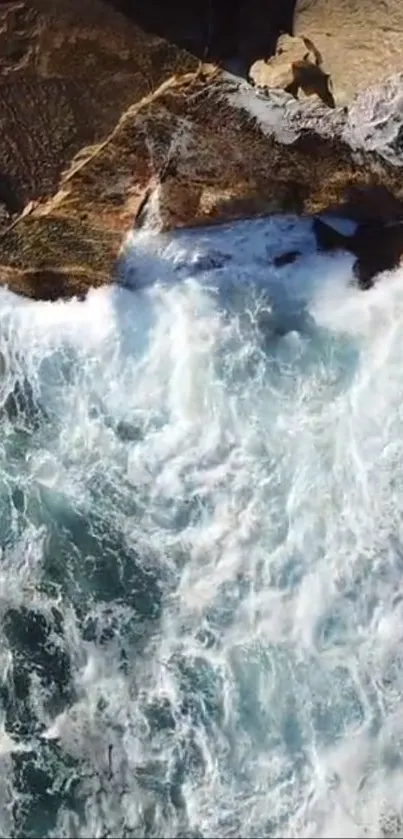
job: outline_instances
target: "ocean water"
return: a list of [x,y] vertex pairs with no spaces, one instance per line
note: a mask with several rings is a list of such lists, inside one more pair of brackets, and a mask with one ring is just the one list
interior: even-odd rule
[[[0,835],[18,837],[370,837],[403,836],[403,271],[394,272],[365,294],[352,286],[351,257],[317,255],[309,222],[275,218],[165,237],[142,232],[127,243],[125,284],[91,292],[86,302],[32,303],[0,290]],[[294,264],[275,269],[272,256],[296,248],[304,255]]]

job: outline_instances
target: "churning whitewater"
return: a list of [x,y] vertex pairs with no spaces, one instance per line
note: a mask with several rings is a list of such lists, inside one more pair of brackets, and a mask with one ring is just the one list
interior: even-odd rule
[[[127,243],[126,285],[91,292],[86,302],[32,303],[0,291],[1,408],[0,491],[1,562],[0,567],[0,835],[6,837],[369,837],[402,835],[403,791],[403,271],[387,276],[372,290],[363,294],[353,286],[350,256],[318,256],[309,222],[285,218],[240,223],[227,227],[163,237],[144,232]],[[291,248],[304,253],[292,266],[273,268],[273,256]]]

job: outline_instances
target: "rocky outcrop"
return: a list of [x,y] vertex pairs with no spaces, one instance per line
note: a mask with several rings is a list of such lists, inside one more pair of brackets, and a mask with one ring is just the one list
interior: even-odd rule
[[311,39],[322,54],[327,70],[331,76],[336,104],[345,105],[352,100],[355,94],[384,81],[391,75],[403,70],[403,3],[399,0],[330,0],[297,0],[294,13],[293,32],[296,36],[305,36]]
[[256,59],[268,57],[274,53],[278,36],[285,32],[291,33],[294,9],[296,0],[195,0],[191,3],[185,3],[181,0],[113,0],[107,0],[143,29],[158,35],[205,60],[210,60],[223,66],[231,61],[246,73],[247,69]]
[[175,72],[185,72],[197,67],[196,59],[155,36],[145,33],[100,0],[13,0],[0,3],[0,225],[8,222],[26,206],[27,202],[52,194],[57,187],[62,173],[80,149],[104,138],[112,131],[122,113],[134,102],[142,98]]
[[[313,215],[332,207],[353,214],[356,195],[358,208],[368,187],[382,189],[391,214],[400,215],[403,186],[400,170],[387,159],[384,146],[366,153],[355,134],[347,113],[298,104],[290,97],[259,99],[251,89],[206,67],[205,73],[172,78],[127,110],[107,139],[77,156],[62,177],[56,195],[32,208],[1,240],[1,276],[11,287],[35,297],[85,293],[87,287],[108,281],[121,241],[137,217],[139,224],[150,201],[157,205],[162,229],[212,223],[259,214],[286,211]],[[374,198],[374,213],[379,205]]]
[[192,56],[141,30],[99,0],[31,0],[1,13],[11,41],[26,44],[3,61],[0,94],[5,104],[1,112],[0,159],[3,230],[0,240],[0,281],[16,291],[37,298],[82,295],[92,286],[108,282],[119,273],[119,252],[126,233],[156,212],[163,229],[212,223],[272,212],[315,214],[332,209],[361,217],[401,218],[403,195],[400,100],[403,77],[397,76],[380,89],[366,92],[347,109],[330,109],[312,97],[303,103],[281,91],[261,94],[242,81],[233,79],[212,65],[199,65]]

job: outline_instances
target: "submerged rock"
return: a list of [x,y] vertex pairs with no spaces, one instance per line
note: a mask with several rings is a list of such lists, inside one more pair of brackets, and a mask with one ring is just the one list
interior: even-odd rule
[[279,255],[274,258],[273,262],[276,267],[281,267],[292,263],[296,261],[296,260],[300,255],[300,251],[292,250]]

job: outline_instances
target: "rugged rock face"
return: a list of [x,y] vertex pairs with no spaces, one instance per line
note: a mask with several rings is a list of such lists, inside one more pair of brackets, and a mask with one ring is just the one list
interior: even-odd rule
[[343,105],[352,100],[354,95],[368,87],[382,82],[395,73],[403,70],[403,3],[399,0],[326,0],[297,0],[294,15],[293,32],[297,37],[303,35],[311,38],[322,55],[333,82],[334,94],[337,104]]
[[313,99],[301,103],[281,90],[262,95],[211,65],[201,65],[190,55],[145,32],[100,0],[32,0],[1,5],[3,29],[8,33],[9,54],[1,50],[0,119],[0,197],[3,227],[0,240],[0,281],[31,297],[53,299],[60,296],[82,295],[92,286],[107,282],[119,272],[119,250],[125,234],[135,222],[139,226],[157,205],[163,229],[217,222],[259,214],[286,211],[314,214],[333,207],[361,218],[403,218],[401,77],[390,79],[384,88],[363,93],[348,110],[331,109]]
[[75,159],[61,180],[56,194],[27,213],[2,239],[1,273],[5,282],[31,296],[53,296],[84,292],[90,286],[108,281],[122,237],[148,201],[157,201],[163,228],[196,225],[285,210],[313,214],[348,201],[346,209],[351,215],[357,189],[362,188],[384,185],[390,206],[397,215],[403,198],[403,182],[399,170],[377,152],[365,153],[358,144],[355,152],[344,138],[347,131],[353,132],[345,113],[300,105],[290,98],[259,100],[249,89],[212,71],[204,76],[191,74],[171,80],[127,110],[107,139]]
[[0,223],[22,210],[28,201],[52,194],[58,184],[61,173],[80,149],[107,136],[127,107],[154,89],[174,72],[194,69],[198,65],[196,59],[155,36],[148,35],[100,0],[16,0],[0,3],[0,204],[2,208]]
[[[292,78],[292,63],[303,60],[308,52],[308,59],[312,64],[319,57],[320,68],[329,76],[331,91],[337,105],[342,106],[350,103],[356,94],[375,84],[379,84],[397,72],[403,71],[403,3],[399,0],[325,0],[296,0],[293,18],[291,37],[279,37],[273,56],[260,55],[250,69],[250,75],[256,84],[272,88],[286,88]],[[317,73],[311,91],[321,94],[324,79]],[[315,58],[307,43],[311,43],[316,54]]]

